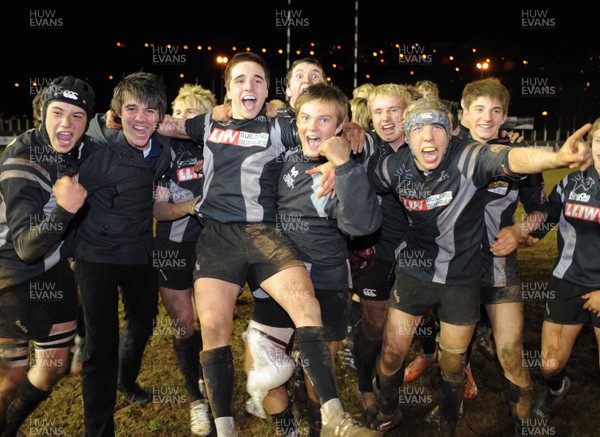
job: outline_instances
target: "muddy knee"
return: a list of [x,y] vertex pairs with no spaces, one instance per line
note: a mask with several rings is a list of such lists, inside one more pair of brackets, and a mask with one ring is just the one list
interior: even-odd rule
[[515,343],[508,343],[502,346],[498,351],[498,357],[501,364],[505,372],[513,374],[519,372],[523,367],[523,358],[522,347],[521,343],[517,342]]
[[451,381],[455,380],[458,381],[464,379],[464,371],[466,348],[447,348],[443,345],[441,343],[439,347],[441,351],[440,365],[443,376],[444,374],[444,379]]

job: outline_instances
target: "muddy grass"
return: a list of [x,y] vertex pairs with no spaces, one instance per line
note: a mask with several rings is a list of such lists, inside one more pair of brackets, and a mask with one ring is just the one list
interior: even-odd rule
[[[178,372],[169,332],[167,315],[161,306],[159,316],[158,327],[147,348],[139,380],[141,386],[154,392],[154,402],[144,408],[130,403],[119,393],[115,412],[117,436],[189,436],[188,402],[182,379]],[[530,435],[558,436],[600,436],[600,378],[597,343],[591,328],[586,326],[576,342],[567,370],[573,386],[559,408],[557,416],[543,423],[536,429],[531,428]],[[487,359],[475,349],[472,358],[473,373],[480,392],[475,400],[465,401],[464,415],[458,423],[457,437],[488,436],[495,437],[508,436],[513,433],[511,419],[502,388],[502,372],[498,361]],[[48,400],[34,412],[21,430],[29,436],[42,435],[83,436],[83,416],[80,377],[68,376],[61,381]],[[404,386],[401,399],[404,403],[404,424],[385,436],[428,436],[437,434],[435,428],[423,422],[423,418],[436,403],[437,393],[438,367],[431,367],[420,379]],[[550,235],[536,248],[522,250],[519,255],[521,263],[521,281],[528,290],[545,290],[553,260],[556,255],[555,233]],[[530,293],[525,305],[526,323],[524,339],[525,362],[529,364],[534,381],[536,398],[543,390],[539,372],[540,360],[540,334],[544,305],[541,293]],[[274,431],[269,424],[246,413],[243,406],[246,399],[244,372],[237,371],[235,390],[235,416],[240,436],[274,436]],[[236,369],[242,369],[242,336],[252,307],[252,297],[245,292],[238,302],[233,343]],[[338,382],[342,400],[349,412],[357,413],[355,377],[338,366]],[[299,427],[300,435],[307,435],[306,423],[302,420]],[[420,347],[416,341],[408,359],[414,357]],[[550,189],[558,177],[545,180]]]
[[[154,335],[147,350],[139,380],[141,386],[154,391],[154,402],[145,407],[130,404],[122,395],[118,395],[115,416],[117,434],[121,436],[189,436],[188,407],[183,381],[178,372],[170,338],[165,335]],[[600,379],[596,341],[590,328],[585,328],[577,342],[567,370],[572,382],[571,390],[560,407],[558,416],[544,423],[541,432],[531,435],[564,436],[598,436],[600,428]],[[502,389],[502,377],[501,368],[497,360],[488,360],[475,349],[473,353],[471,364],[479,392],[475,400],[465,401],[465,412],[459,423],[457,436],[509,436],[512,431],[511,419]],[[80,377],[68,376],[62,380],[50,399],[35,412],[21,429],[28,435],[50,435],[83,436],[83,418]],[[404,424],[397,430],[387,433],[386,436],[435,436],[435,428],[421,421],[435,403],[438,367],[431,367],[420,379],[404,386],[401,399],[404,403]],[[268,424],[244,412],[245,380],[243,373],[238,371],[236,382],[236,406],[235,413],[241,436],[271,436],[276,435]],[[528,354],[527,360],[536,366],[540,348],[539,331],[541,325],[542,305],[539,301],[528,305],[527,314],[529,318],[524,347]],[[343,401],[350,412],[357,412],[356,397],[356,381],[353,375],[338,366],[338,379]],[[236,309],[240,317],[236,322],[236,340],[234,344],[241,351],[240,335],[245,325],[244,321],[249,313],[251,300],[244,297]],[[532,369],[537,395],[542,389],[538,366]],[[241,354],[237,353],[236,368],[241,369]],[[308,434],[303,421],[300,426],[304,436]],[[416,345],[411,357],[419,351]],[[166,317],[162,309],[161,316]]]

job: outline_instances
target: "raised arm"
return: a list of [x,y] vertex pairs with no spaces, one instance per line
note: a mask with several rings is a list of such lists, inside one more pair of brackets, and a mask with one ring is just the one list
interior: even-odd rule
[[10,169],[5,169],[5,178],[1,183],[7,214],[7,219],[17,255],[26,263],[34,263],[56,249],[76,212],[83,206],[87,192],[73,177],[65,176],[58,180],[51,189],[56,199],[56,205],[46,216],[44,212],[44,200],[42,192],[48,186],[41,186],[25,178],[17,178],[11,177]]
[[565,167],[572,168],[581,167],[582,172],[593,164],[590,147],[583,140],[584,135],[590,130],[592,125],[589,123],[583,126],[570,136],[565,142],[558,152],[553,152],[543,149],[532,147],[516,147],[511,149],[508,156],[508,162],[511,171],[518,174],[526,174],[539,173],[551,169]]
[[381,226],[382,214],[377,197],[367,178],[365,169],[361,164],[350,158],[351,149],[349,144],[345,139],[338,137],[333,137],[322,143],[319,147],[319,153],[327,158],[329,162],[335,165],[336,175],[336,186],[337,200],[331,204],[332,210],[330,215],[336,218],[339,229],[350,236],[361,236],[368,235],[374,232]]

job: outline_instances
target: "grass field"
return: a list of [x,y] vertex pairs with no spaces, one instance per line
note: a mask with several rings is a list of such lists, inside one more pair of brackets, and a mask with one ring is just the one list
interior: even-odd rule
[[[115,412],[117,436],[189,436],[187,397],[182,378],[179,374],[172,347],[170,330],[168,318],[161,304],[156,330],[147,349],[139,381],[142,386],[154,392],[156,401],[144,408],[130,404],[119,393]],[[565,436],[595,436],[600,432],[598,353],[592,330],[586,327],[577,341],[568,369],[573,385],[559,412],[559,416],[547,422],[544,435]],[[473,373],[479,387],[478,398],[465,403],[465,414],[459,423],[457,436],[504,436],[512,434],[512,424],[502,390],[501,368],[498,362],[487,360],[475,349],[472,359]],[[30,418],[21,429],[28,435],[46,435],[83,436],[83,418],[80,377],[66,376],[59,384],[51,396]],[[245,413],[245,377],[242,371],[243,349],[241,337],[252,309],[252,299],[247,290],[240,298],[237,305],[233,346],[237,371],[235,389],[235,417],[241,436],[275,436],[272,426],[263,421]],[[405,422],[388,436],[427,436],[436,434],[433,426],[423,423],[422,418],[436,403],[437,368],[431,368],[418,381],[405,385],[406,392],[421,394],[422,402],[407,404],[404,409]],[[544,290],[547,285],[553,261],[556,255],[556,229],[535,247],[520,250],[519,256],[523,289]],[[525,351],[529,357],[539,356],[543,302],[539,294],[533,293],[525,303],[526,310]],[[337,376],[342,400],[349,412],[357,413],[355,377],[338,366]],[[548,171],[545,176],[548,193],[567,171]],[[537,395],[542,389],[538,368],[531,368]],[[410,353],[409,360],[417,353],[420,346],[417,341]],[[307,435],[306,423],[300,422],[300,435]],[[523,213],[521,208],[516,217],[521,218]]]

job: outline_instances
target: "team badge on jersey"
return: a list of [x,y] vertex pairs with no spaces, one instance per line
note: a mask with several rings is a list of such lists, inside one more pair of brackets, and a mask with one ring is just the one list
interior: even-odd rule
[[294,186],[295,178],[299,175],[299,171],[295,167],[292,167],[288,173],[283,176],[283,180],[289,188],[294,188]]
[[594,182],[593,178],[589,177],[584,178],[583,174],[577,174],[573,179],[575,183],[573,189],[573,191],[590,191],[594,184]]

